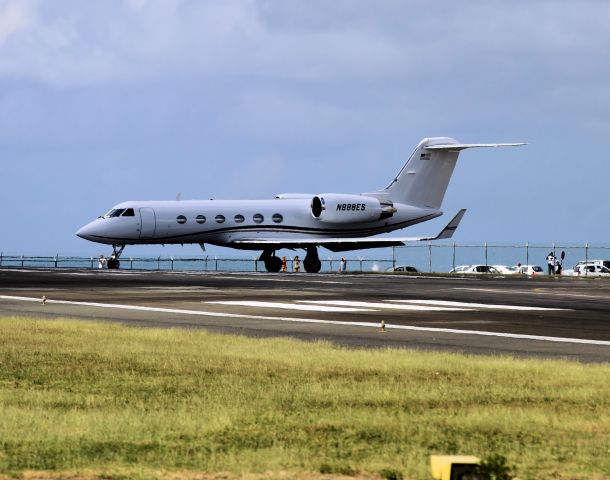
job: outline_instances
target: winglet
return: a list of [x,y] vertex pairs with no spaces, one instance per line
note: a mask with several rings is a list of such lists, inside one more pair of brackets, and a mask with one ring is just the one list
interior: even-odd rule
[[436,237],[424,239],[425,240],[431,240],[448,239],[452,237],[459,224],[463,217],[467,209],[461,209],[446,226]]

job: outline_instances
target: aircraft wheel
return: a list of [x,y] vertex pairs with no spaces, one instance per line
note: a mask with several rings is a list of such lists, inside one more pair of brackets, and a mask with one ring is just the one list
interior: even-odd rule
[[281,269],[282,265],[282,261],[279,257],[275,256],[272,256],[265,260],[265,267],[268,272],[279,272]]
[[304,263],[304,267],[307,273],[317,273],[320,271],[321,267],[321,261],[317,258],[305,258]]

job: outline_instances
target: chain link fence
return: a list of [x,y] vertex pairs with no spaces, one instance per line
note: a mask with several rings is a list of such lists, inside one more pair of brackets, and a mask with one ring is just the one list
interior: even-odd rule
[[610,245],[572,244],[535,244],[531,243],[515,244],[463,244],[458,243],[446,244],[429,243],[415,244],[402,247],[394,247],[392,257],[394,265],[411,265],[424,272],[447,272],[461,265],[499,265],[514,266],[518,264],[527,265],[540,265],[546,272],[546,257],[552,252],[558,259],[564,251],[563,269],[570,268],[580,261],[587,261],[597,259],[610,259]]
[[[266,272],[264,262],[254,258],[230,258],[208,257],[191,258],[175,257],[140,257],[120,256],[120,270],[176,271],[231,272]],[[32,268],[51,269],[55,268],[74,269],[98,269],[98,257],[57,256],[44,256],[6,255],[0,254],[0,268]],[[348,264],[352,270],[363,271],[381,271],[392,268],[392,259],[362,259],[349,260]],[[322,265],[322,272],[333,272],[338,270],[340,258],[331,257],[326,259],[320,258]],[[287,259],[287,271],[294,271],[293,257]],[[304,272],[303,259],[301,255],[300,270]]]
[[[366,251],[341,253],[324,255],[325,251],[320,251],[323,272],[338,272],[341,256],[347,257],[347,271],[376,272],[390,270],[398,266],[405,265],[413,266],[422,272],[447,272],[459,265],[502,265],[513,266],[519,263],[523,265],[539,265],[546,271],[546,257],[552,251],[557,258],[565,251],[564,269],[570,268],[578,262],[599,259],[610,260],[610,245],[571,244],[487,244],[462,244],[458,243],[442,244],[429,242],[375,250],[374,257],[367,256]],[[120,259],[122,269],[139,270],[188,271],[200,271],[265,272],[264,262],[259,261],[258,257],[242,258],[196,257],[192,258],[174,257],[133,257],[123,255]],[[61,268],[98,269],[98,257],[61,256],[63,255],[46,256],[7,255],[0,253],[0,267],[25,268]],[[293,271],[293,256],[287,257],[287,271]],[[301,272],[303,256],[299,255],[301,259]]]

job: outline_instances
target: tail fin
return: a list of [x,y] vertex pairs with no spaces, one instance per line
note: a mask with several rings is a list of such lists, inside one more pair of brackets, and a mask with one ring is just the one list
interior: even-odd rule
[[443,137],[425,138],[420,142],[406,163],[388,187],[377,193],[394,202],[436,209],[440,208],[460,151],[467,148],[482,147],[517,146],[526,144],[522,143],[500,144],[461,144],[455,139]]

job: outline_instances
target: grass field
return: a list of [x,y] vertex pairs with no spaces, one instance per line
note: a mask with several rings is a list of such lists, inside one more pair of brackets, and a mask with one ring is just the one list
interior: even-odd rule
[[0,476],[37,476],[27,471],[47,472],[48,477],[99,478],[196,478],[196,472],[207,472],[226,479],[248,474],[248,478],[317,478],[322,473],[369,476],[399,473],[406,479],[429,479],[428,458],[432,453],[497,454],[505,456],[519,478],[610,479],[610,365],[586,365],[564,361],[522,360],[396,350],[349,350],[322,343],[313,344],[281,339],[260,340],[194,331],[128,328],[116,324],[0,318]]

